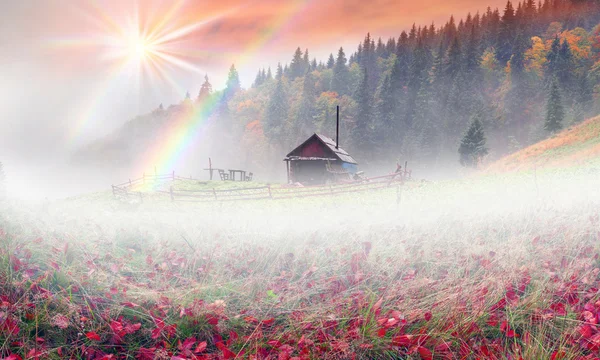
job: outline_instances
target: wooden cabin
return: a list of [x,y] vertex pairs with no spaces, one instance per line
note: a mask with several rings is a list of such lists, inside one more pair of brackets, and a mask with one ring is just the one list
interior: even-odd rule
[[300,183],[304,185],[309,185],[324,184],[330,182],[334,182],[341,178],[351,179],[351,176],[357,172],[357,162],[344,150],[338,146],[334,140],[326,136],[315,133],[305,141],[289,153],[284,159],[287,165],[287,169],[288,183]]

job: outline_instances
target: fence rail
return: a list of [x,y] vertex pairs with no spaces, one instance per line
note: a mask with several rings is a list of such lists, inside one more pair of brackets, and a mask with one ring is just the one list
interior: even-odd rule
[[[320,196],[322,197],[343,194],[367,192],[396,187],[398,192],[398,187],[404,184],[405,177],[400,174],[396,173],[349,182],[299,187],[271,186],[270,184],[262,186],[232,189],[208,189],[204,190],[174,189],[172,185],[166,190],[155,190],[151,193],[167,196],[174,202],[216,202],[263,200],[279,200]],[[144,194],[140,191],[132,191],[135,186],[146,183],[150,184],[165,181],[198,180],[191,177],[181,177],[172,172],[171,174],[151,175],[144,174],[141,178],[135,179],[116,185],[112,185],[113,197],[123,199],[138,198],[143,201]]]

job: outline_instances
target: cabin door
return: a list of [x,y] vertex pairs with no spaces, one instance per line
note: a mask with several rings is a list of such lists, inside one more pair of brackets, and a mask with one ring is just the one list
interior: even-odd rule
[[304,185],[309,185],[324,184],[326,180],[327,171],[325,162],[320,160],[312,160],[310,161],[296,161],[295,166],[294,173],[296,182],[299,182]]

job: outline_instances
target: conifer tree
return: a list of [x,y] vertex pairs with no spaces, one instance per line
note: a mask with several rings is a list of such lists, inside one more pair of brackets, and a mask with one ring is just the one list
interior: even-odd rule
[[229,71],[226,86],[226,90],[225,92],[227,97],[231,98],[236,92],[240,90],[241,86],[239,75],[235,67],[236,66],[232,64]]
[[547,53],[546,58],[547,62],[546,63],[546,68],[545,75],[546,79],[551,80],[555,77],[559,68],[559,64],[560,60],[559,61],[560,41],[557,35],[551,45],[551,50]]
[[281,137],[283,133],[283,127],[286,122],[288,113],[288,104],[287,95],[284,84],[283,73],[283,69],[279,63],[276,76],[276,83],[269,100],[266,111],[264,129],[265,134],[274,144],[280,144],[284,141]]
[[334,68],[333,69],[333,76],[331,82],[331,89],[336,92],[340,95],[347,95],[349,92],[348,88],[349,82],[349,73],[348,69],[346,65],[346,59],[345,54],[342,47],[340,47]]
[[462,139],[458,150],[460,157],[460,164],[466,167],[477,167],[483,157],[488,154],[488,149],[486,146],[486,140],[481,119],[482,117],[482,113],[477,113],[473,118],[469,127]]
[[330,55],[327,62],[327,67],[328,69],[332,69],[334,67],[335,63],[335,58],[334,60],[333,54],[330,54]]
[[302,76],[304,73],[303,69],[304,71],[303,55],[301,50],[299,46],[295,52],[292,61],[290,65],[289,72],[290,79],[293,80],[298,77]]
[[311,71],[307,71],[304,77],[302,92],[302,96],[294,122],[295,122],[294,130],[291,136],[295,137],[297,141],[304,139],[315,129],[314,122],[316,115],[316,97],[317,97],[314,77]]
[[252,87],[256,88],[257,87],[261,85],[264,81],[264,69],[259,69],[259,70],[252,85]]
[[556,78],[552,81],[548,97],[546,107],[546,114],[544,126],[544,129],[551,133],[554,133],[562,129],[562,123],[564,119],[565,113],[559,88]]
[[394,141],[394,119],[396,100],[394,97],[394,92],[392,86],[391,74],[387,74],[384,78],[380,86],[376,97],[378,100],[376,106],[376,121],[374,125],[375,137],[375,143],[379,147],[378,151],[382,156],[385,151]]
[[508,0],[501,21],[500,29],[498,38],[498,42],[496,55],[498,60],[501,64],[505,64],[510,58],[512,54],[512,43],[516,29],[516,18],[514,8],[510,0]]
[[351,133],[352,142],[356,150],[360,151],[363,154],[367,152],[369,146],[372,142],[371,130],[372,112],[372,101],[368,85],[368,74],[367,70],[363,68],[362,71],[363,75],[354,95],[354,98],[357,104],[357,112],[355,120],[355,125]]
[[204,78],[205,80],[200,89],[197,99],[198,102],[201,102],[207,99],[212,93],[212,86],[207,75],[207,73]]

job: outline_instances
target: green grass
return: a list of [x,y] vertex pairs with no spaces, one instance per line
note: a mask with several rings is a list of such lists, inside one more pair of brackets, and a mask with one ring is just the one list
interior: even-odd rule
[[[558,349],[565,350],[565,360],[592,354],[583,341],[570,340],[583,324],[584,306],[600,299],[591,289],[598,287],[598,220],[599,190],[589,168],[472,177],[460,180],[408,184],[402,190],[402,202],[396,204],[396,188],[376,192],[301,199],[198,204],[178,203],[157,195],[138,203],[114,200],[110,191],[52,202],[43,210],[20,203],[3,204],[0,217],[0,292],[11,306],[0,307],[0,319],[11,318],[20,325],[18,335],[0,329],[0,355],[18,354],[23,358],[36,349],[51,357],[84,357],[83,350],[137,357],[141,348],[152,349],[153,356],[186,356],[179,343],[191,338],[208,343],[204,352],[222,356],[226,353],[217,347],[219,337],[236,354],[244,351],[243,358],[286,355],[307,358],[376,358],[420,359],[430,350],[435,358],[488,358],[487,350],[497,358],[547,359]],[[123,335],[123,341],[115,341],[111,321],[140,325],[140,329]],[[219,182],[205,184],[183,181],[172,184],[186,189],[256,185]],[[506,306],[493,310],[513,286],[518,288],[527,275],[531,280]],[[574,285],[577,303],[570,304],[563,293]],[[546,313],[554,303],[564,304],[566,314]],[[519,337],[508,337],[499,325],[505,320]],[[61,330],[56,324],[57,315],[68,318],[68,326]],[[158,319],[175,330],[158,332]],[[540,314],[553,315],[542,322],[531,320]],[[85,337],[90,330],[101,336],[99,341]],[[405,335],[416,341],[402,346]],[[490,315],[498,317],[498,324],[490,324]]]

